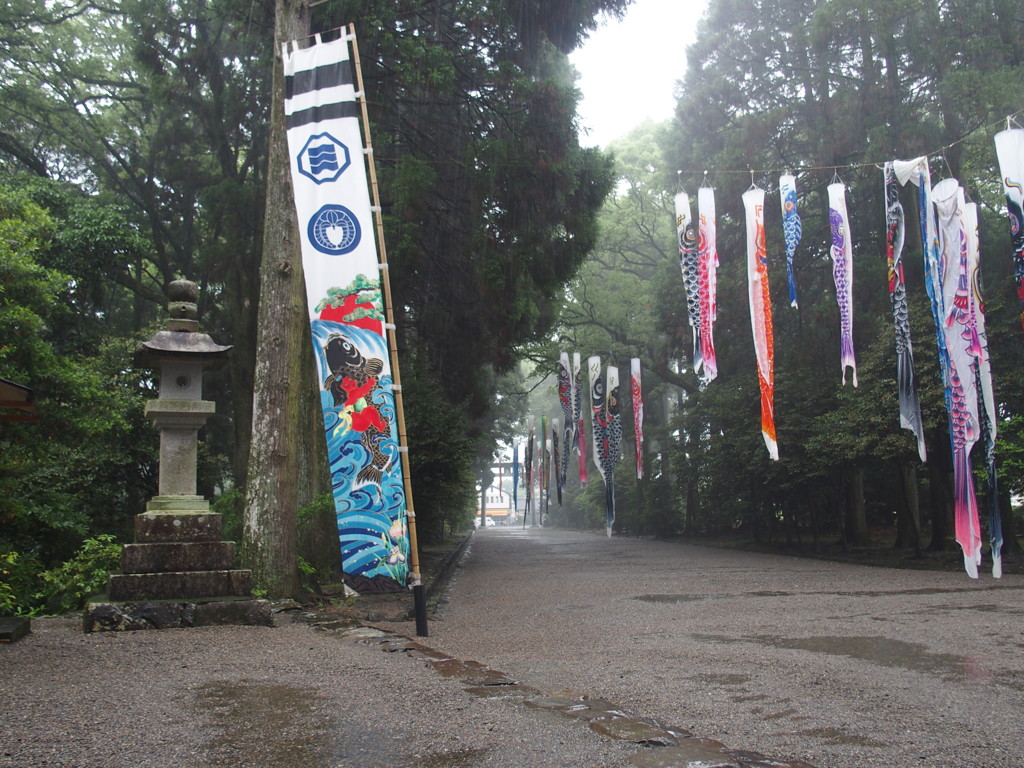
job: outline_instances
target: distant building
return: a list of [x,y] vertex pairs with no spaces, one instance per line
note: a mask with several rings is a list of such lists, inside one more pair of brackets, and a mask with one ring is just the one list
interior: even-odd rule
[[[497,484],[497,478],[494,484],[487,488],[484,493],[484,500],[486,516],[489,524],[492,519],[495,525],[507,525],[512,504],[511,496]],[[476,514],[477,525],[479,525],[481,511],[478,507]]]

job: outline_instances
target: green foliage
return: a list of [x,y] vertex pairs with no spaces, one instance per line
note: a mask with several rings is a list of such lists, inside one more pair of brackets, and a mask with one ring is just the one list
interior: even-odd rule
[[38,604],[37,610],[55,614],[62,614],[82,609],[89,598],[105,590],[110,572],[119,570],[122,547],[111,534],[102,534],[94,538],[86,539],[71,559],[58,567],[39,574],[41,588],[36,597]]
[[331,574],[323,572],[318,569],[311,563],[301,556],[297,556],[297,566],[301,588],[308,593],[314,593],[319,592],[320,585],[330,578]]
[[448,533],[465,529],[470,523],[476,503],[474,463],[476,454],[474,442],[468,435],[468,428],[461,410],[450,406],[438,393],[436,380],[427,371],[419,370],[409,384],[404,384],[409,450],[417,529],[420,539],[425,542],[442,539]]
[[314,519],[318,516],[330,512],[334,510],[334,499],[330,493],[323,493],[318,495],[308,504],[301,506],[297,511],[299,526],[303,525]]
[[42,569],[40,562],[34,555],[12,551],[0,552],[0,616],[26,615],[32,612],[35,604],[38,575]]
[[[756,438],[756,390],[749,351],[737,356],[721,347],[720,376],[691,404],[703,412],[684,427],[686,456],[701,458],[701,511],[710,510],[712,527],[738,521],[762,528],[792,519],[816,531],[837,529],[847,501],[833,490],[850,471],[864,472],[869,522],[888,524],[900,497],[895,467],[917,463],[912,436],[898,425],[891,314],[885,288],[881,187],[875,169],[839,168],[848,191],[855,247],[855,336],[861,387],[841,386],[838,375],[838,327],[822,193],[836,166],[870,164],[885,158],[911,157],[948,145],[947,165],[992,211],[999,208],[998,192],[989,182],[993,157],[990,131],[969,132],[1020,106],[1020,43],[993,31],[992,20],[1006,17],[1008,6],[997,2],[976,4],[966,15],[917,0],[883,4],[769,1],[759,4],[756,25],[747,3],[713,2],[691,54],[685,90],[666,152],[669,167],[684,169],[682,184],[697,184],[704,169],[770,168],[754,181],[770,190],[783,168],[827,168],[800,172],[803,237],[797,253],[798,311],[785,307],[780,237],[770,230],[768,248],[775,306],[775,412],[782,460],[768,465]],[[903,199],[907,217],[906,265],[916,365],[932,461],[942,463],[948,442],[937,371],[933,321],[925,307],[913,194]],[[729,263],[724,255],[744,253],[742,226],[723,227],[721,221],[743,222],[740,197],[750,178],[721,173],[714,177],[719,217],[719,335],[749,344],[741,257]],[[987,306],[993,364],[1001,402],[1011,403],[998,361],[1010,348],[1003,339],[1008,318],[998,297]],[[1006,285],[1002,221],[982,230],[995,257],[984,263],[987,285]],[[734,482],[739,467],[746,480]]]
[[0,581],[0,616],[11,616],[18,615],[18,601],[13,589],[6,580],[10,573],[4,566],[9,566],[14,564],[17,553],[6,553],[0,557],[0,574],[5,580]]
[[60,311],[60,297],[69,282],[69,277],[39,264],[39,255],[52,236],[54,225],[50,217],[23,192],[5,186],[0,188],[0,300],[0,360],[10,379],[24,379],[37,361],[41,364],[50,357],[49,349],[40,337],[52,316]]
[[1000,458],[1000,480],[1014,496],[1024,495],[1024,415],[1018,413],[1013,415],[999,425],[999,433],[997,445],[997,454]]
[[237,488],[232,488],[215,498],[211,505],[211,512],[221,515],[222,533],[224,540],[237,542],[241,540],[243,528],[242,505],[244,501],[244,490]]
[[[206,380],[206,398],[217,401],[217,414],[208,422],[199,482],[203,494],[225,487],[224,457],[230,457],[236,488],[246,478],[265,191],[274,6],[229,0],[187,0],[179,3],[120,0],[109,5],[19,2],[0,8],[6,74],[0,88],[0,171],[17,181],[54,220],[51,230],[40,223],[37,249],[23,236],[33,272],[14,259],[4,264],[29,293],[0,303],[4,324],[21,328],[16,366],[7,332],[0,333],[0,371],[35,388],[41,408],[62,414],[61,428],[15,429],[0,436],[18,449],[4,455],[0,476],[17,499],[5,508],[0,539],[41,547],[47,562],[57,562],[80,537],[103,527],[119,529],[152,487],[154,434],[130,409],[138,407],[151,382],[131,373],[128,355],[135,340],[154,325],[168,281],[184,276],[200,283],[204,331],[235,347],[226,374]],[[419,419],[422,441],[452,447],[437,462],[453,461],[444,483],[433,483],[431,470],[418,497],[426,529],[436,509],[441,530],[459,516],[472,489],[473,457],[491,450],[491,376],[514,367],[521,341],[543,337],[552,325],[565,284],[596,239],[594,215],[611,182],[608,158],[578,146],[574,123],[575,87],[566,55],[604,11],[621,14],[627,0],[589,0],[559,5],[525,2],[440,4],[375,1],[317,4],[314,26],[323,30],[356,22],[370,102],[402,350],[415,349],[428,376],[419,390],[448,414],[463,410],[466,418]],[[68,466],[85,467],[75,488]],[[51,439],[61,431],[50,452],[33,435]],[[118,391],[107,403],[103,381]],[[64,378],[35,373],[63,368]]]
[[[572,276],[595,241],[594,213],[611,184],[608,162],[601,154],[579,148],[572,118],[576,95],[564,54],[551,47],[547,34],[558,9],[536,10],[535,24],[524,25],[498,5],[473,1],[457,8],[440,7],[418,17],[391,17],[395,10],[389,3],[362,3],[351,11],[357,22],[367,91],[377,95],[373,116],[384,209],[391,212],[386,229],[396,306],[408,308],[401,349],[412,347],[434,360],[434,370],[442,386],[439,392],[453,407],[467,408],[470,423],[486,415],[494,397],[479,383],[490,367],[500,374],[513,368],[518,343],[543,336],[553,322],[562,284]],[[594,22],[580,6],[557,26],[561,37]],[[395,25],[414,25],[418,34],[394,34]],[[588,10],[621,6],[616,2],[588,3]]]
[[78,281],[44,264],[54,263],[57,248],[69,262],[75,258],[69,247],[59,247],[54,234],[65,222],[48,214],[29,198],[29,190],[0,182],[0,288],[4,300],[0,304],[0,376],[32,387],[40,416],[40,424],[4,423],[0,428],[0,548],[34,553],[46,566],[64,560],[89,532],[127,533],[128,522],[154,484],[155,439],[142,414],[145,386],[140,372],[132,371],[130,360],[134,344],[130,339],[94,336],[83,346],[74,341],[92,335],[87,330],[76,336],[63,330],[71,327],[94,328],[98,325],[94,308],[85,309],[72,298]]

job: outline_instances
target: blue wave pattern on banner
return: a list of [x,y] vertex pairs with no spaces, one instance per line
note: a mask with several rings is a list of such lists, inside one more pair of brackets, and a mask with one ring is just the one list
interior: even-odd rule
[[320,175],[327,171],[336,171],[340,168],[335,147],[331,144],[326,144],[322,146],[311,147],[308,151],[310,170],[314,175]]
[[[366,360],[387,359],[387,350],[384,338],[376,332],[348,324],[322,320],[311,320],[313,345],[318,367],[325,432],[339,536],[342,548],[342,566],[345,573],[373,578],[382,574],[404,585],[408,571],[408,546],[405,494],[398,448],[394,395],[391,389],[392,379],[388,374],[381,375],[376,387],[366,396],[364,408],[375,408],[381,420],[388,425],[387,433],[373,446],[367,446],[366,433],[352,429],[352,409],[341,405],[335,406],[333,393],[323,387],[331,372],[325,350],[332,336],[339,334],[349,341]],[[386,457],[379,484],[358,479],[360,472],[373,465],[376,451],[378,463]]]

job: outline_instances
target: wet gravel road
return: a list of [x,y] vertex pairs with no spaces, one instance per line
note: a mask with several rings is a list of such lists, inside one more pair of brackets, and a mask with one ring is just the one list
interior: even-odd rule
[[[570,532],[494,528],[478,531],[424,643],[443,657],[480,662],[521,682],[520,694],[471,692],[448,661],[431,665],[429,654],[390,640],[282,614],[276,628],[245,627],[83,634],[76,619],[35,619],[32,635],[0,649],[0,766],[107,768],[190,766],[273,766],[277,768],[498,768],[605,768],[661,764],[635,761],[670,752],[600,735],[583,721],[524,706],[528,686],[548,694],[566,689],[604,699],[636,715],[722,742],[733,750],[754,750],[797,765],[800,759],[819,768],[1019,768],[1024,765],[1024,575],[974,581],[960,573],[898,571]],[[393,620],[376,626],[411,637],[413,623]]]
[[576,689],[617,702],[634,712],[723,742],[731,747],[807,761],[821,768],[1020,768],[1024,763],[1024,576],[972,580],[963,573],[894,570],[563,531],[493,528],[478,532],[450,592],[450,603],[431,627],[429,645],[458,657],[474,659],[514,674],[528,684]]

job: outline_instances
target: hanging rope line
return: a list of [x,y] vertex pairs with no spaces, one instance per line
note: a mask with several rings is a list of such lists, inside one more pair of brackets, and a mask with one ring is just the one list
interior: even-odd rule
[[[839,170],[852,170],[872,167],[880,170],[886,161],[865,161],[857,163],[799,166],[788,165],[784,167],[760,169],[745,168],[741,169],[714,170],[712,174],[729,175],[751,175],[752,181],[755,175],[771,175],[783,173],[806,173],[824,171],[831,171],[837,176]],[[947,151],[966,141],[979,132],[992,132],[1003,127],[1004,122],[1007,127],[1012,123],[1017,124],[1017,120],[1024,112],[1023,108],[995,122],[972,129],[958,139],[931,152],[922,155],[928,158],[940,157],[944,159]],[[685,169],[677,171],[677,178],[687,175],[703,175],[705,184],[710,171],[703,169]]]

